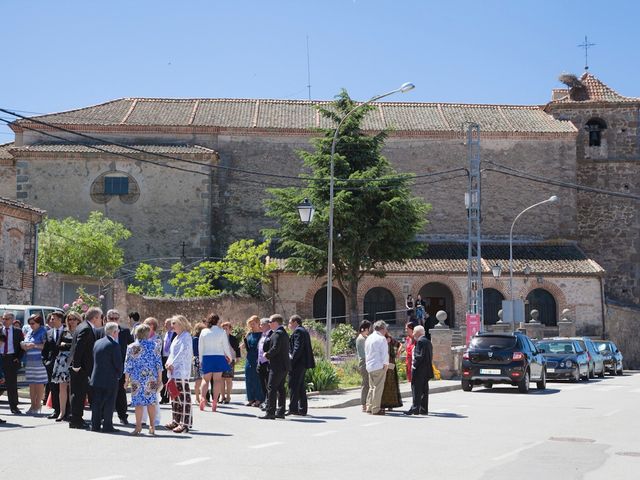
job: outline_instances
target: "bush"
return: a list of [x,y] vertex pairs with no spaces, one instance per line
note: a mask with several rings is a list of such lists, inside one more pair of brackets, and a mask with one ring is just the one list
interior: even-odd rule
[[312,334],[310,335],[313,354],[315,358],[325,358],[325,343],[323,340]]
[[355,352],[355,340],[357,336],[357,332],[350,324],[346,323],[344,324],[338,324],[331,332],[331,353],[337,355],[351,353]]
[[359,363],[357,357],[352,359],[349,359],[336,367],[337,374],[339,379],[339,384],[340,388],[346,388],[360,386],[362,383],[362,378],[360,374]]
[[323,339],[326,338],[326,327],[324,323],[318,321],[312,320],[303,320],[303,327],[307,329],[311,335],[315,334]]
[[399,381],[406,381],[407,379],[407,375],[406,364],[404,360],[405,359],[396,359],[396,363],[395,361]]
[[305,384],[313,384],[313,389],[317,391],[324,391],[336,389],[339,384],[338,376],[335,368],[330,362],[324,359],[316,360],[316,366],[312,369],[307,369],[305,376]]

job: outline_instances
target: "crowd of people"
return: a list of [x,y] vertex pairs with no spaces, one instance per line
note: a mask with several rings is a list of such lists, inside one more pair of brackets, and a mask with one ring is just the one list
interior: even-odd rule
[[[118,310],[110,309],[105,316],[100,308],[91,307],[82,316],[74,311],[51,313],[46,323],[40,315],[31,315],[24,329],[16,326],[14,315],[8,311],[3,314],[0,336],[0,388],[7,392],[10,410],[13,415],[23,415],[18,405],[17,378],[19,367],[24,361],[26,381],[29,385],[30,407],[25,413],[39,416],[44,402],[54,410],[47,418],[59,422],[66,421],[71,429],[89,429],[96,432],[114,433],[113,416],[117,415],[121,424],[128,425],[129,406],[135,411],[135,426],[131,434],[140,435],[145,423],[151,436],[161,424],[160,404],[171,403],[171,420],[163,426],[176,433],[186,433],[193,427],[192,390],[190,382],[194,380],[195,405],[201,410],[217,411],[218,403],[230,403],[236,361],[241,355],[240,341],[232,334],[232,322],[220,322],[219,316],[212,313],[203,321],[193,325],[181,314],[165,320],[162,335],[157,318],[150,317],[141,322],[138,312],[129,313],[129,322],[121,321]],[[306,416],[308,409],[305,378],[306,370],[316,366],[310,336],[299,315],[293,315],[288,322],[289,335],[281,315],[275,314],[267,318],[252,316],[246,321],[246,333],[242,341],[246,357],[244,366],[247,406],[258,407],[265,412],[257,418],[268,420],[294,415]],[[429,379],[433,378],[432,347],[421,324],[411,321],[406,323],[406,337],[402,344],[389,335],[387,325],[383,320],[372,324],[366,320],[361,323],[356,341],[356,349],[362,381],[361,397],[362,411],[374,415],[384,415],[386,411],[402,406],[395,358],[405,352],[407,373],[412,389],[412,406],[405,414],[428,414]],[[86,423],[83,417],[86,406],[91,407],[91,421]],[[289,386],[289,409],[286,409],[286,380]]]

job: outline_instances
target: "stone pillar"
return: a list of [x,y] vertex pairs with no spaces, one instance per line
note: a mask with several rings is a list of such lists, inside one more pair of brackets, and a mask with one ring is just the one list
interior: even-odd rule
[[570,310],[565,308],[562,312],[562,318],[558,325],[558,335],[561,337],[572,337],[576,336],[576,328],[575,323],[571,321],[569,316]]
[[524,325],[524,329],[527,336],[532,339],[542,339],[544,335],[544,325],[540,323],[536,322],[531,322]]
[[449,379],[454,377],[456,373],[454,367],[454,361],[452,349],[452,340],[453,334],[452,330],[447,327],[439,327],[437,326],[432,329],[430,329],[431,341],[433,345],[433,362],[440,372],[442,379]]
[[511,333],[515,330],[513,324],[509,323],[497,323],[494,325],[492,325],[492,332],[495,333]]

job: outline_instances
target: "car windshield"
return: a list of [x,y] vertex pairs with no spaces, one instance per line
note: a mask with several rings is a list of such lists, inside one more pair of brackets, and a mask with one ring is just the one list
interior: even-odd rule
[[513,337],[483,336],[473,338],[470,345],[472,348],[487,349],[498,350],[515,348],[517,339]]
[[575,353],[574,345],[570,342],[539,342],[537,345],[539,349],[544,351],[546,353],[550,353],[554,354],[559,353],[564,353],[571,354]]
[[600,352],[611,352],[611,348],[609,344],[605,343],[596,343],[597,347]]

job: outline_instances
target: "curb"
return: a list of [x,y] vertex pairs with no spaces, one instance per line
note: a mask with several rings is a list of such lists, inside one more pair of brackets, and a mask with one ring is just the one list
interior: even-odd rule
[[[309,408],[325,409],[330,408],[345,408],[360,405],[360,398],[354,398],[330,405],[318,406],[309,405]],[[430,387],[429,393],[431,394],[444,393],[457,390],[461,390],[461,384],[459,384],[436,387]],[[309,392],[308,397],[321,395],[329,392]],[[406,391],[401,393],[401,397],[406,398],[411,397],[411,391]],[[343,390],[335,393],[344,393],[350,390]],[[353,390],[360,390],[360,388],[350,389]]]

